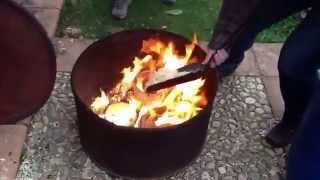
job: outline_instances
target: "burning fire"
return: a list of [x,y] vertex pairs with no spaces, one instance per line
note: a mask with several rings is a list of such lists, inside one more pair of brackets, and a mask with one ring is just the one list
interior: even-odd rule
[[150,128],[161,127],[180,124],[192,118],[207,105],[207,101],[205,95],[200,89],[204,84],[205,80],[199,79],[178,85],[171,88],[156,91],[155,93],[146,93],[144,89],[145,84],[155,71],[168,70],[175,70],[187,64],[191,61],[191,56],[197,42],[196,37],[193,42],[185,46],[185,56],[178,55],[173,42],[167,44],[157,39],[149,39],[143,42],[142,52],[148,55],[142,58],[136,57],[133,62],[133,66],[122,69],[123,78],[112,90],[107,93],[101,89],[101,95],[95,98],[90,108],[100,117],[120,126],[125,126],[141,128]]

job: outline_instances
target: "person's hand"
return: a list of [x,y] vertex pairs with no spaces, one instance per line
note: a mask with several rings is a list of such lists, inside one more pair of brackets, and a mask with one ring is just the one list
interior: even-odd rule
[[213,68],[220,65],[225,62],[225,61],[229,56],[228,52],[225,49],[213,50],[209,48],[208,48],[206,57],[204,61],[203,62],[203,63],[207,63],[208,61],[212,61],[208,63],[210,63],[210,67]]

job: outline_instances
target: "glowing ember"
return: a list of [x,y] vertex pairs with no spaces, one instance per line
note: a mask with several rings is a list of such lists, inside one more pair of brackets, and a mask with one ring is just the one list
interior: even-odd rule
[[146,83],[153,72],[158,71],[171,72],[189,63],[191,56],[196,44],[196,38],[194,38],[194,43],[185,46],[186,52],[184,56],[180,56],[176,50],[173,42],[166,44],[157,39],[150,39],[143,42],[142,53],[150,54],[141,59],[136,57],[133,62],[133,66],[122,69],[123,78],[112,90],[107,93],[100,89],[101,95],[95,98],[90,108],[99,116],[117,125],[122,126],[149,128],[161,127],[180,124],[192,118],[203,108],[207,105],[207,100],[200,88],[204,85],[205,80],[199,79],[155,92],[156,93],[146,93],[144,89]]

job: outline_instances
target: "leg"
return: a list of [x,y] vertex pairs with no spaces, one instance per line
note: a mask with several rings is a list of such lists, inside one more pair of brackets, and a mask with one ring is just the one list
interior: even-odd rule
[[165,4],[172,5],[176,3],[176,0],[160,0]]
[[113,4],[112,15],[117,18],[119,19],[123,19],[126,18],[128,10],[128,8],[131,2],[131,0],[113,0]]
[[320,130],[320,77],[313,91],[313,96],[311,101],[309,105],[302,124],[293,143],[288,155],[288,176],[287,180],[300,180],[304,179],[309,180],[320,180],[320,145],[319,141],[320,133],[319,128]]
[[232,74],[243,60],[245,51],[249,49],[252,45],[257,34],[263,30],[269,27],[273,24],[290,15],[300,11],[309,7],[311,5],[305,1],[297,0],[292,0],[288,2],[288,0],[263,0],[258,7],[256,13],[251,17],[253,17],[250,21],[248,29],[242,36],[242,37],[237,40],[234,45],[230,52],[230,55],[226,62],[218,67],[219,74],[222,77]]
[[285,112],[281,122],[269,132],[266,138],[267,141],[274,146],[285,146],[291,142],[294,132],[300,124],[303,115],[310,100],[310,96],[312,93],[315,80],[315,74],[319,65],[319,60],[318,60],[320,48],[317,43],[320,41],[320,20],[311,12],[307,17],[291,35],[286,42],[281,51],[278,64],[280,79],[280,86],[285,105]]

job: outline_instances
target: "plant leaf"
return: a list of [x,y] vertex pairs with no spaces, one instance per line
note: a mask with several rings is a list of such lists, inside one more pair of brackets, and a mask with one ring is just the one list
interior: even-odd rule
[[179,9],[171,9],[173,10],[169,10],[165,11],[166,14],[171,15],[178,16],[176,15],[181,15],[183,12],[183,10]]

